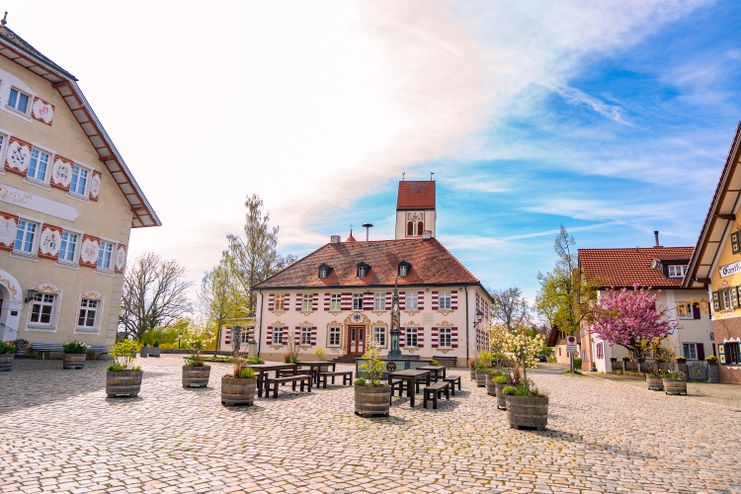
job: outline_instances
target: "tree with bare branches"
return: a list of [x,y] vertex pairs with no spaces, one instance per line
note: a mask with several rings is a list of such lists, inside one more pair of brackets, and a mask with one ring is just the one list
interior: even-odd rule
[[530,322],[531,309],[527,301],[518,287],[511,287],[506,289],[490,291],[493,299],[490,310],[492,320],[502,324],[510,331],[519,326],[528,326]]
[[190,286],[186,279],[186,269],[175,260],[166,260],[154,253],[149,252],[140,256],[127,270],[123,284],[121,313],[119,317],[119,325],[124,336],[140,340],[146,332],[158,327],[168,327],[190,310],[190,301],[187,293]]

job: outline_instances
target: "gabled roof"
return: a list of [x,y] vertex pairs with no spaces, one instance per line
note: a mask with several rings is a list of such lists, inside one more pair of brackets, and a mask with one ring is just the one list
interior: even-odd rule
[[712,269],[726,231],[731,227],[736,219],[736,209],[741,197],[741,171],[738,166],[741,162],[741,122],[739,122],[734,139],[732,143],[714,195],[698,238],[694,253],[690,262],[687,275],[684,282],[684,287],[705,287],[710,281]]
[[692,255],[693,247],[659,247],[637,248],[616,248],[578,249],[578,259],[580,271],[590,283],[594,283],[601,287],[613,286],[618,287],[627,287],[634,286],[658,288],[681,287],[683,279],[679,278],[667,278],[660,267],[652,267],[654,260],[665,261],[688,262]]
[[397,210],[421,210],[435,209],[435,181],[403,181],[399,182],[397,201]]
[[[408,239],[331,243],[327,244],[280,272],[255,286],[256,290],[282,288],[287,289],[345,287],[392,287],[397,279],[398,264],[403,260],[412,265],[408,276],[398,278],[398,286],[449,285],[480,285],[479,281],[435,238],[430,239]],[[364,262],[371,266],[366,278],[358,278],[356,269],[359,262]],[[332,267],[329,276],[321,280],[318,275],[319,266],[324,263]]]
[[79,88],[75,77],[45,56],[5,25],[0,25],[0,54],[49,81],[53,87],[57,89],[90,141],[129,203],[133,212],[132,227],[160,226],[161,223],[154,210],[144,195],[129,169]]

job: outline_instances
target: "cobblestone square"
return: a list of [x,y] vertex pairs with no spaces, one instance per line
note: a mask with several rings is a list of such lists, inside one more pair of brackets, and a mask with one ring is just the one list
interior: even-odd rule
[[436,410],[410,409],[406,400],[395,399],[391,418],[365,419],[354,416],[352,387],[336,387],[305,394],[284,392],[278,400],[258,399],[253,407],[232,409],[220,406],[219,379],[231,366],[212,363],[211,387],[204,390],[184,390],[180,383],[181,357],[168,355],[158,359],[136,359],[145,372],[139,399],[105,399],[105,362],[89,362],[83,371],[61,371],[61,361],[18,360],[13,371],[0,376],[0,493],[183,492],[247,492],[251,493],[312,492],[333,493],[370,492],[448,493],[537,492],[741,492],[741,475],[737,447],[741,442],[741,413],[734,401],[670,396],[644,389],[634,381],[562,376],[559,369],[547,367],[534,373],[535,382],[550,395],[549,429],[541,433],[512,430],[484,388],[476,388],[462,370],[464,391]]

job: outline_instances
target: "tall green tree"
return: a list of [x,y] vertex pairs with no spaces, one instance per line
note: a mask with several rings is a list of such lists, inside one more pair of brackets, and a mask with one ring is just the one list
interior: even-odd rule
[[242,291],[247,294],[247,306],[251,314],[255,314],[256,296],[252,291],[253,286],[276,273],[296,260],[295,256],[281,256],[277,250],[279,227],[270,225],[270,213],[264,210],[263,200],[255,194],[247,198],[245,203],[246,213],[243,238],[235,235],[228,235],[228,248],[226,254],[226,259],[237,283],[241,286]]
[[578,271],[578,254],[575,248],[575,241],[562,224],[560,230],[556,237],[554,244],[554,250],[556,254],[556,261],[553,270],[545,274],[539,273],[540,290],[536,300],[535,309],[551,326],[568,335],[578,334],[582,323],[593,319],[593,303],[596,298],[596,287],[582,277]]
[[214,355],[217,351],[221,337],[221,329],[228,320],[244,318],[252,315],[248,305],[248,298],[234,275],[228,256],[224,254],[220,263],[205,274],[202,280],[199,296],[203,312],[207,319],[208,323],[214,327],[215,338]]

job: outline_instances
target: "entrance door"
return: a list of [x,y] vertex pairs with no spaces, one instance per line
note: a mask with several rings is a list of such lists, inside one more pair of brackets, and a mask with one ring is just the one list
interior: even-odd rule
[[348,340],[348,350],[347,354],[351,356],[361,356],[365,350],[365,326],[349,326],[348,331],[349,331]]

